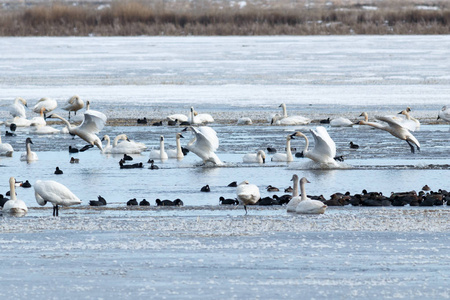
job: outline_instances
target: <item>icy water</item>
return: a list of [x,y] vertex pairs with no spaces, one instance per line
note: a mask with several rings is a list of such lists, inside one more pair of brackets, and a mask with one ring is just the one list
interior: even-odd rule
[[[226,187],[230,182],[247,180],[259,186],[262,196],[281,195],[295,173],[310,180],[306,187],[308,194],[329,196],[336,192],[380,191],[387,195],[394,191],[420,190],[427,183],[433,190],[449,188],[449,124],[436,121],[438,111],[447,103],[450,90],[450,38],[445,36],[397,36],[385,37],[206,37],[67,38],[0,38],[0,121],[9,119],[8,107],[17,95],[26,98],[31,108],[40,97],[56,98],[60,106],[74,93],[91,102],[92,107],[105,113],[110,121],[100,134],[117,135],[125,132],[131,139],[145,143],[150,148],[139,155],[133,155],[134,162],[144,162],[143,169],[121,170],[118,164],[121,155],[103,155],[96,149],[69,155],[68,146],[83,147],[84,141],[64,134],[42,136],[30,134],[27,128],[19,128],[15,137],[5,137],[3,126],[2,141],[11,144],[16,151],[12,158],[0,157],[0,193],[9,190],[8,177],[13,176],[20,180],[53,179],[66,185],[83,201],[82,205],[60,210],[60,218],[51,218],[51,207],[38,207],[33,189],[17,188],[18,196],[30,207],[26,218],[1,218],[0,250],[3,254],[0,271],[2,299],[49,298],[115,298],[262,299],[282,298],[377,299],[382,298],[449,299],[449,206],[428,208],[416,207],[331,207],[322,216],[300,216],[287,214],[284,207],[250,207],[246,217],[242,206],[222,207],[218,205],[219,197],[235,198],[235,188]],[[323,169],[304,158],[295,158],[292,163],[274,163],[268,158],[264,165],[242,163],[243,154],[271,147],[284,152],[286,135],[299,130],[312,139],[309,130],[328,117],[344,116],[356,121],[363,110],[372,118],[376,115],[395,114],[407,106],[423,125],[414,134],[421,144],[421,151],[412,155],[408,145],[385,132],[362,126],[347,128],[326,127],[345,161],[334,169]],[[215,168],[199,166],[201,160],[191,152],[182,160],[157,161],[160,170],[150,170],[147,163],[150,149],[159,147],[159,135],[165,135],[166,149],[175,147],[175,134],[185,127],[137,125],[135,119],[145,117],[154,122],[172,113],[187,113],[191,105],[198,111],[212,114],[217,121],[211,125],[217,132],[221,143],[217,154],[226,164]],[[282,109],[277,107],[283,102],[287,104],[289,114],[307,116],[315,121],[305,126],[270,126],[267,120]],[[27,136],[32,138],[39,161],[28,164],[19,160]],[[183,199],[183,208],[158,208],[154,206],[157,199]],[[126,203],[131,197],[152,202],[149,208],[127,208]],[[89,208],[88,202],[95,199],[101,194],[109,203],[105,208]],[[242,116],[252,117],[254,125],[238,126],[235,121]],[[306,141],[296,138],[291,145],[301,152]],[[280,187],[281,192],[271,193],[264,191],[268,185]],[[200,193],[200,187],[210,184],[211,193]],[[350,150],[349,141],[361,145],[359,150]],[[63,175],[53,175],[56,165],[64,171]],[[71,156],[81,159],[79,164],[69,164]],[[183,132],[182,146],[192,137]],[[53,127],[62,128],[61,122],[53,122]],[[57,108],[56,113],[67,116],[65,111]],[[28,109],[28,117],[36,116]]]

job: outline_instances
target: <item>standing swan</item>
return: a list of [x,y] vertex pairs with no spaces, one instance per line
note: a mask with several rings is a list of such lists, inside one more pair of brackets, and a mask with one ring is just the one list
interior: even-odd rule
[[26,116],[25,107],[28,107],[27,104],[26,100],[20,97],[16,97],[14,101],[14,105],[13,103],[10,108],[10,113],[13,117],[17,117],[21,118],[26,119]]
[[262,150],[260,150],[256,153],[248,153],[243,156],[243,162],[246,163],[265,163],[266,156],[264,151]]
[[162,134],[160,137],[160,150],[155,150],[153,149],[150,153],[149,159],[154,159],[167,160],[168,158],[168,156],[164,148],[164,137]]
[[244,181],[238,185],[236,190],[237,198],[243,205],[247,216],[247,205],[253,205],[257,203],[260,198],[260,193],[259,189],[256,185],[252,184],[251,183],[250,185],[248,181]]
[[32,151],[31,150],[31,144],[33,144],[32,140],[28,137],[26,140],[26,152],[22,153],[20,159],[22,161],[27,161],[28,163],[34,161],[38,160],[38,157],[36,153]]
[[171,149],[166,152],[168,156],[168,158],[175,158],[180,160],[184,158],[184,155],[182,151],[180,140],[180,138],[184,138],[181,133],[177,133],[176,136],[176,149]]
[[276,115],[271,121],[271,125],[275,124],[278,125],[305,125],[310,123],[311,121],[310,119],[302,116],[288,116],[286,107],[285,103],[283,103],[278,107],[282,107],[283,112],[283,116]]
[[277,153],[272,156],[271,161],[276,162],[289,162],[293,161],[293,156],[291,150],[290,142],[293,137],[295,134],[293,135],[288,135],[286,138],[286,153]]
[[219,141],[216,131],[210,127],[205,126],[195,127],[190,126],[182,130],[186,132],[189,128],[196,136],[188,143],[187,148],[190,151],[194,153],[202,159],[204,163],[210,162],[217,165],[222,165],[221,161],[215,153],[219,146]]
[[296,208],[296,213],[301,214],[324,214],[327,207],[324,203],[318,200],[313,200],[307,197],[307,195],[305,191],[305,183],[309,183],[309,181],[304,177],[300,180],[301,198],[301,199],[299,203]]
[[3,156],[12,157],[14,150],[12,146],[8,143],[2,143],[1,138],[1,134],[0,136],[0,156]]
[[77,111],[83,108],[84,106],[84,101],[77,95],[73,96],[66,102],[66,103],[64,107],[61,108],[69,112],[68,120],[70,121],[70,113],[73,111],[76,116]]
[[71,192],[68,188],[61,184],[55,181],[50,180],[46,181],[37,180],[34,185],[35,195],[36,200],[39,205],[44,206],[47,202],[51,202],[53,205],[53,216],[58,216],[59,205],[66,206],[81,204],[81,200]]
[[287,210],[287,212],[296,212],[296,208],[301,199],[299,196],[299,192],[298,188],[299,180],[298,175],[294,174],[291,180],[292,182],[293,180],[293,187],[292,196],[293,196],[286,206]]
[[411,153],[415,153],[415,150],[413,144],[416,146],[418,151],[420,151],[420,144],[416,138],[405,128],[398,123],[397,121],[390,117],[381,116],[375,117],[379,120],[387,123],[386,125],[372,122],[368,122],[368,116],[366,112],[364,112],[360,115],[365,117],[365,120],[358,123],[361,125],[368,125],[388,132],[392,135],[398,138],[407,142],[411,149]]
[[15,182],[16,182],[14,177],[10,177],[9,181],[10,187],[10,200],[6,201],[6,202],[3,206],[2,212],[5,213],[16,216],[22,216],[26,215],[28,210],[26,205],[23,200],[17,199],[15,189]]
[[56,100],[50,98],[44,97],[45,98],[41,98],[33,108],[33,111],[36,113],[40,113],[41,109],[44,108],[44,120],[46,117],[46,113],[48,113],[52,111],[57,108],[57,104]]
[[56,114],[50,115],[49,118],[57,118],[63,121],[66,125],[70,134],[79,136],[79,137],[87,142],[91,147],[96,146],[102,151],[102,144],[100,138],[95,134],[102,130],[105,125],[107,120],[105,114],[92,110],[87,110],[84,114],[84,120],[80,125],[76,126],[72,126],[67,120]]
[[308,158],[318,163],[333,164],[335,166],[336,162],[334,158],[336,155],[336,149],[335,142],[332,140],[327,131],[323,126],[318,126],[315,130],[311,129],[310,131],[313,135],[315,144],[313,150],[308,150],[309,144],[308,138],[304,134],[300,132],[296,132],[294,136],[301,136],[305,139],[306,143],[303,152],[303,156]]

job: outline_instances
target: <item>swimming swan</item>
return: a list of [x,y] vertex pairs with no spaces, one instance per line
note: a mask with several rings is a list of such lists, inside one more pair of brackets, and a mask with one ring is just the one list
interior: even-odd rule
[[189,117],[183,114],[173,114],[166,117],[167,122],[168,121],[173,121],[177,120],[181,123],[182,122],[188,122]]
[[286,153],[276,153],[272,156],[271,161],[276,162],[289,162],[293,161],[293,156],[291,150],[290,142],[294,135],[291,134],[286,137]]
[[164,137],[162,134],[160,137],[160,150],[151,149],[153,150],[151,150],[149,158],[152,159],[168,160],[168,156],[164,148]]
[[12,146],[8,143],[2,143],[1,138],[1,134],[0,136],[0,156],[3,156],[12,157],[14,150]]
[[410,147],[413,154],[415,151],[413,144],[416,146],[418,151],[420,151],[420,144],[416,138],[404,127],[397,122],[396,120],[391,117],[379,116],[375,118],[381,121],[386,122],[386,124],[382,124],[378,123],[368,122],[368,116],[366,112],[364,112],[360,115],[365,117],[365,120],[358,123],[361,125],[368,125],[388,132],[395,137],[406,141]]
[[305,183],[309,183],[309,181],[304,177],[300,180],[301,198],[301,199],[299,203],[296,208],[296,213],[301,214],[324,214],[327,207],[324,203],[318,200],[313,200],[307,197],[307,195],[305,191]]
[[441,119],[445,121],[450,122],[450,110],[447,109],[447,106],[443,106],[441,110],[438,113],[438,115],[437,120]]
[[291,180],[293,183],[292,197],[286,206],[287,212],[295,212],[298,204],[301,200],[301,199],[299,196],[299,186],[298,188],[299,180],[298,175],[294,174]]
[[20,97],[16,97],[14,101],[10,108],[10,114],[14,117],[18,117],[26,119],[26,114],[25,107],[28,107],[27,104],[26,100]]
[[238,185],[236,190],[237,198],[244,206],[247,215],[247,205],[253,205],[257,203],[260,198],[260,193],[259,189],[256,185],[252,184],[251,183],[250,185],[248,181],[243,181]]
[[285,103],[283,103],[278,107],[282,107],[283,112],[283,116],[275,115],[275,116],[271,121],[271,125],[275,124],[278,125],[305,125],[310,123],[311,121],[310,119],[302,116],[288,116]]
[[190,151],[194,153],[202,159],[204,163],[210,162],[217,165],[221,165],[223,163],[221,161],[215,153],[219,146],[219,141],[216,131],[210,127],[205,126],[195,127],[190,126],[182,130],[186,131],[189,129],[194,133],[195,137],[190,141],[186,147]]
[[82,123],[77,126],[72,126],[67,120],[56,114],[52,114],[49,118],[57,118],[63,121],[66,125],[68,129],[70,134],[79,136],[81,139],[85,140],[88,144],[92,146],[97,146],[102,152],[102,144],[100,138],[95,134],[102,130],[106,123],[106,116],[102,113],[92,110],[87,110],[84,114],[84,119]]
[[[139,154],[144,150],[147,148],[143,143],[136,142],[128,139],[127,135],[123,134],[120,134],[114,139],[113,144],[111,149],[111,153],[116,154]],[[125,140],[119,143],[118,142],[119,140]]]
[[214,118],[209,114],[197,114],[192,106],[190,109],[189,116],[189,120],[190,124],[197,124],[210,123],[214,122]]
[[38,160],[38,157],[36,153],[32,151],[31,150],[31,144],[33,144],[32,140],[28,137],[26,140],[26,152],[22,153],[20,159],[21,161],[25,161],[30,162]]
[[182,151],[180,140],[180,138],[184,138],[181,133],[177,133],[176,136],[176,149],[170,149],[166,151],[168,158],[184,159],[184,155]]
[[331,120],[330,121],[330,126],[333,127],[350,127],[354,125],[354,122],[351,121],[347,118],[342,117],[338,117]]
[[14,177],[10,177],[9,181],[10,187],[10,200],[6,201],[4,205],[3,206],[2,212],[8,214],[16,216],[24,216],[27,212],[28,210],[26,205],[23,200],[17,199],[17,198],[15,190],[15,185],[16,181]]
[[40,125],[45,126],[46,124],[46,122],[44,118],[44,113],[45,109],[46,108],[42,107],[39,112],[40,116],[39,117],[35,117],[30,120],[30,125]]
[[56,100],[50,98],[44,97],[39,100],[33,108],[33,111],[36,113],[40,113],[41,109],[44,108],[44,118],[46,118],[46,113],[48,113],[52,111],[57,108],[57,104]]
[[77,95],[75,95],[70,98],[62,108],[64,110],[68,111],[69,113],[69,114],[68,118],[70,122],[70,113],[73,111],[76,116],[77,111],[83,108],[84,106],[84,101]]
[[264,151],[262,150],[260,150],[256,153],[248,153],[243,156],[243,162],[246,163],[265,163],[266,156]]
[[302,132],[297,132],[293,135],[298,136],[302,136],[305,140],[306,144],[303,152],[303,156],[308,158],[318,163],[333,164],[335,166],[336,162],[334,158],[336,155],[336,146],[334,141],[332,140],[324,126],[319,126],[315,128],[317,130],[309,129],[314,138],[314,147],[312,150],[308,150],[309,144],[309,140]]
[[65,186],[55,181],[50,180],[46,181],[37,180],[34,185],[35,195],[36,200],[39,205],[44,206],[47,202],[51,202],[53,206],[53,216],[58,216],[59,205],[66,206],[81,204],[81,200],[76,196]]
[[33,125],[33,123],[30,127],[30,131],[28,132],[35,134],[55,134],[60,132],[60,130],[46,125]]

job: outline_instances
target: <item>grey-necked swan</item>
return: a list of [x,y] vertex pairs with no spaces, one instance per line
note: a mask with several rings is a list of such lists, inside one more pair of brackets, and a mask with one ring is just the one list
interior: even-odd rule
[[366,112],[364,112],[360,115],[365,117],[365,120],[358,123],[361,125],[366,125],[389,132],[391,135],[407,142],[411,149],[411,152],[414,153],[415,152],[414,145],[416,146],[418,151],[420,151],[420,144],[416,138],[409,132],[409,130],[404,127],[391,117],[384,116],[380,116],[376,117],[377,119],[386,123],[387,124],[382,124],[378,123],[368,122],[368,116]]
[[70,134],[79,136],[81,139],[85,140],[88,144],[92,146],[97,146],[102,152],[102,144],[100,138],[95,134],[102,130],[105,125],[107,120],[105,114],[101,113],[94,110],[87,110],[84,114],[84,120],[80,125],[76,126],[71,125],[67,120],[56,114],[49,115],[49,118],[57,118],[63,121],[66,125]]
[[152,159],[168,160],[168,156],[166,152],[165,153],[164,141],[164,137],[162,134],[160,137],[160,150],[153,149],[151,150],[149,158]]
[[36,200],[39,205],[44,206],[47,202],[51,202],[53,206],[53,216],[58,216],[59,212],[59,205],[66,206],[81,204],[81,200],[74,194],[65,186],[53,180],[42,181],[38,179],[34,185],[35,195]]
[[271,120],[271,124],[282,125],[305,125],[310,123],[311,121],[310,119],[302,116],[288,116],[286,107],[285,103],[283,103],[278,107],[282,107],[283,112],[282,116],[277,115]]
[[70,113],[73,112],[76,116],[77,111],[83,108],[84,106],[84,102],[78,95],[74,95],[66,102],[65,106],[62,107],[62,109],[68,111],[69,113],[69,114],[68,118],[70,122]]
[[0,156],[3,156],[12,157],[14,150],[12,146],[8,143],[2,143],[1,136],[0,134]]
[[166,151],[168,158],[172,158],[179,159],[179,160],[184,158],[184,155],[181,147],[180,138],[184,138],[181,133],[177,133],[176,136],[176,149],[170,149]]
[[266,156],[264,151],[262,150],[260,150],[256,152],[258,153],[248,153],[243,156],[243,162],[246,163],[265,163]]
[[327,207],[324,203],[318,200],[313,200],[307,197],[307,195],[305,189],[305,183],[309,183],[309,182],[304,176],[300,181],[301,199],[296,208],[296,213],[301,214],[324,214]]
[[186,132],[189,128],[194,134],[194,138],[190,141],[186,147],[190,151],[194,153],[202,159],[204,163],[210,162],[217,165],[221,165],[223,163],[221,161],[215,153],[219,146],[219,140],[216,131],[210,127],[205,126],[195,127],[190,126],[182,130]]
[[252,205],[256,204],[261,197],[260,198],[260,193],[259,189],[256,185],[252,184],[251,184],[247,181],[243,181],[238,185],[236,190],[237,198],[244,206],[247,215],[247,205]]
[[2,211],[3,213],[12,215],[17,216],[22,216],[26,215],[28,210],[26,205],[23,200],[17,199],[17,198],[15,190],[15,185],[16,181],[14,177],[10,177],[9,181],[10,189],[10,199],[4,203]]
[[299,183],[299,179],[298,175],[294,174],[291,180],[293,183],[292,197],[286,206],[287,212],[295,212],[298,204],[301,200],[301,199],[299,196],[299,189],[298,185]]
[[38,160],[38,157],[36,153],[32,151],[31,150],[31,144],[33,144],[32,140],[28,137],[26,140],[26,152],[22,153],[20,159],[21,161],[25,161],[30,162]]
[[302,136],[305,140],[306,143],[303,152],[303,156],[308,158],[318,163],[333,164],[335,166],[336,162],[334,158],[336,155],[336,146],[334,141],[332,140],[324,126],[317,126],[316,130],[310,129],[314,139],[314,148],[310,150],[308,149],[309,145],[309,140],[302,132],[297,132],[293,135],[298,136]]

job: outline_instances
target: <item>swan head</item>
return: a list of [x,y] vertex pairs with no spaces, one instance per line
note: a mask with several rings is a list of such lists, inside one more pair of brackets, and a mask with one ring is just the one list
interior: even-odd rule
[[302,177],[300,180],[300,182],[301,184],[310,183],[307,179],[306,177]]
[[281,107],[286,107],[285,103],[282,103],[278,106]]
[[406,110],[406,112],[411,112],[411,108],[409,107],[407,107]]
[[108,135],[104,135],[101,140],[102,141],[106,141],[104,140],[109,141],[110,139],[110,137]]
[[184,138],[184,137],[181,133],[177,133],[176,136],[176,138]]
[[24,106],[29,107],[27,105],[27,101],[21,97],[17,97],[16,100],[16,101],[20,101]]
[[299,179],[297,174],[294,174],[292,177],[291,181],[295,182],[299,181],[297,180]]
[[245,180],[238,185],[247,185],[250,183],[246,180]]
[[30,140],[32,139],[28,137],[26,140],[26,144],[33,144],[32,140]]
[[292,139],[296,139],[293,137],[298,136],[296,137],[300,136],[306,138],[306,136],[302,133],[298,131],[296,132],[295,133],[290,135],[291,140]]
[[257,153],[257,156],[261,156],[261,157],[263,161],[263,163],[265,163],[266,157],[265,152],[263,150],[259,150]]
[[160,137],[160,142],[163,142],[164,140],[164,136],[162,134]]

